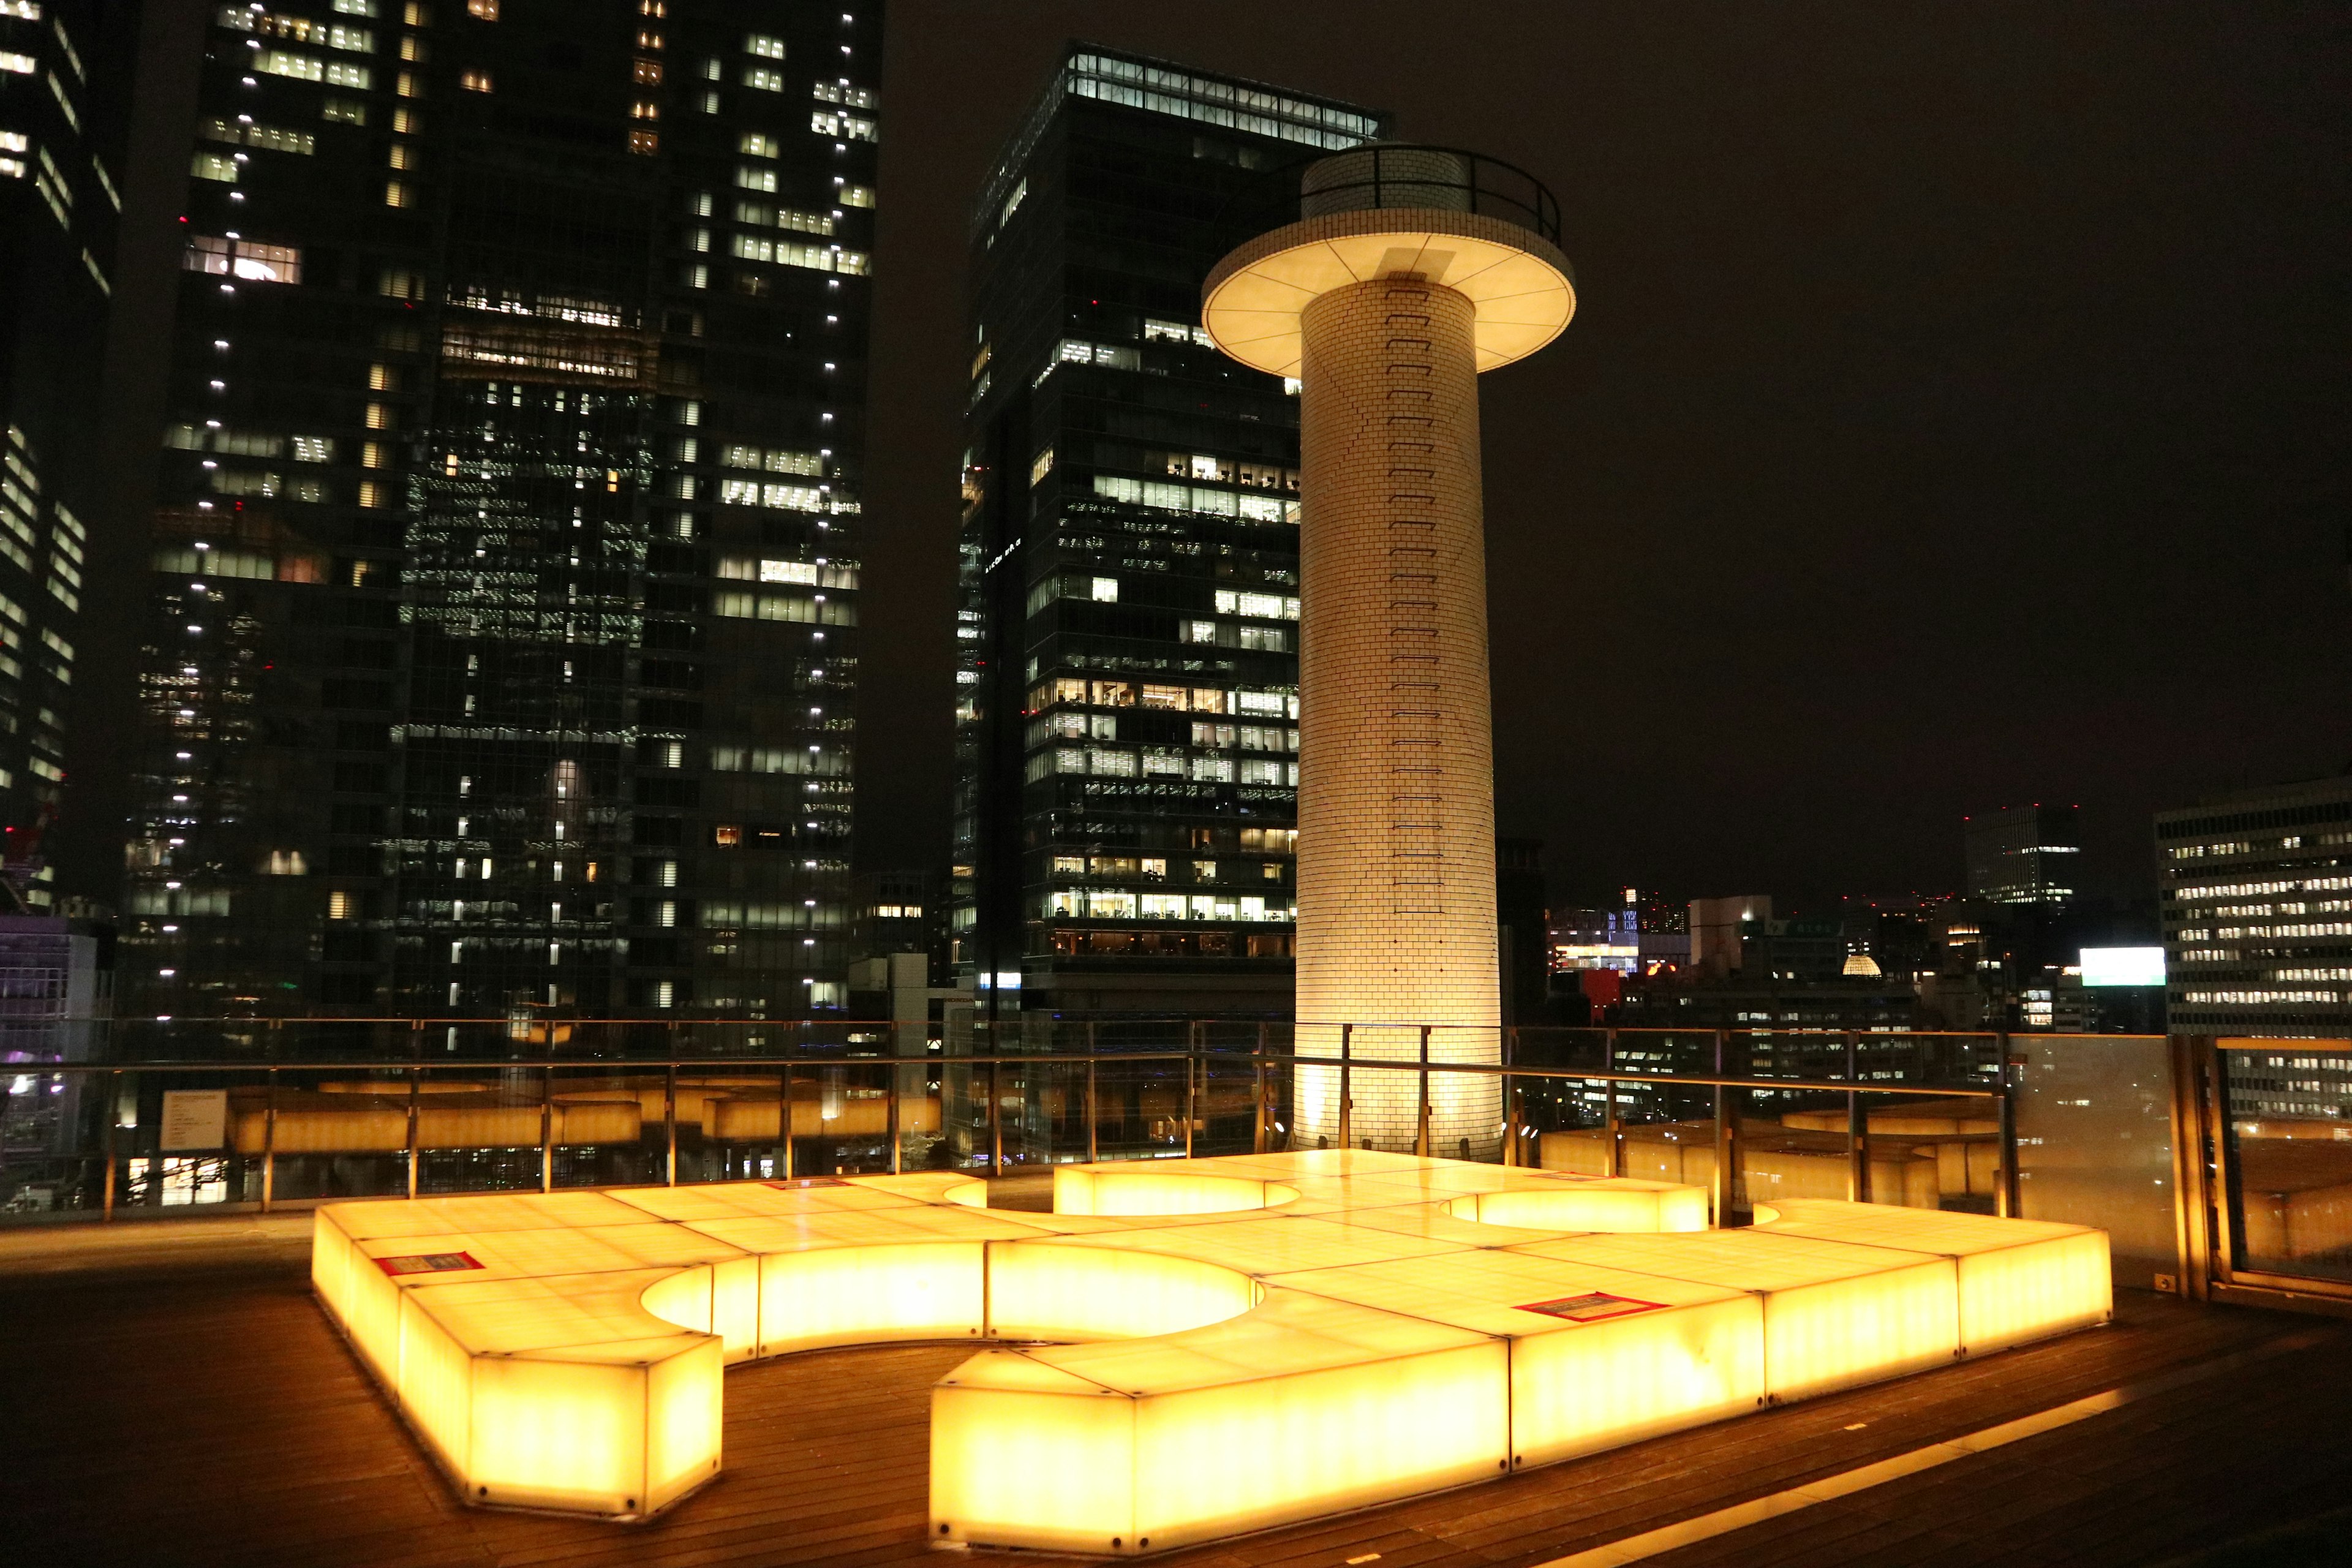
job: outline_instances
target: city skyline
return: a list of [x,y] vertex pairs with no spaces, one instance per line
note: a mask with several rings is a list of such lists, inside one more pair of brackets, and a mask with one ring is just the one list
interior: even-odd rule
[[[2335,285],[2340,210],[2293,146],[2343,142],[2344,116],[2311,90],[2345,52],[2342,32],[2160,13],[2126,40],[2095,19],[2034,17],[2032,40],[1990,47],[1921,16],[1865,27],[1756,26],[1755,48],[1806,68],[1770,92],[1732,70],[1741,23],[1682,40],[1602,10],[1548,25],[1580,89],[1504,138],[1562,192],[1567,238],[1590,238],[1612,307],[1491,425],[1499,830],[1544,840],[1559,883],[1582,890],[1629,879],[1700,890],[1768,886],[1803,900],[1864,889],[1958,887],[1948,824],[1995,803],[2059,796],[2082,804],[2084,889],[2134,893],[2156,886],[2152,814],[2239,786],[2334,773],[2344,762],[2341,541],[2318,510],[2336,486],[2317,416],[2338,389],[2305,324]],[[880,152],[906,192],[877,216],[875,439],[892,452],[868,486],[867,656],[857,697],[866,741],[856,859],[863,869],[946,864],[954,461],[960,449],[961,247],[925,244],[960,223],[995,144],[1074,32],[1383,104],[1437,141],[1478,141],[1502,95],[1455,92],[1444,50],[1418,75],[1377,54],[1307,49],[1300,38],[1103,8],[1034,6],[1014,26],[976,29],[971,7],[941,4],[893,15],[890,67],[907,84],[902,123]],[[129,689],[112,639],[82,640],[66,761],[77,783],[49,844],[68,891],[114,892],[129,758],[118,727],[87,721]],[[1923,192],[1983,217],[2017,208],[2042,238],[1924,290],[1907,286],[1955,224]],[[153,148],[126,171],[125,276],[152,278],[159,232],[178,268],[178,212],[158,218]],[[1759,290],[1697,239],[1757,214],[1798,290]],[[1674,112],[1732,87],[1775,128],[1760,150]],[[90,541],[95,591],[119,594],[148,568],[143,541]],[[110,377],[137,405],[134,333],[152,300],[121,297]],[[1656,100],[1625,105],[1605,62],[1650,68]],[[2125,268],[2092,219],[2110,219],[2162,264]],[[1866,246],[1823,248],[1849,212],[1887,215]],[[1864,110],[1885,120],[1886,148],[1858,152],[1838,128]],[[1821,395],[1802,422],[1753,391],[1786,383]],[[1957,103],[1985,107],[1965,145],[1930,135]],[[2160,213],[2131,203],[2161,166],[2186,168]],[[2071,108],[2043,60],[2073,61],[2089,96]],[[2050,154],[2013,196],[1997,185],[2038,147]],[[1886,86],[1899,67],[1929,100],[1895,103]],[[2213,297],[2179,326],[2192,271]],[[116,428],[110,455],[152,463]],[[2064,353],[2022,331],[2063,326]],[[2086,503],[2085,471],[2116,479]],[[2203,323],[2225,305],[2236,339]],[[187,184],[184,143],[163,161]],[[2191,129],[2229,124],[2226,146]]]
[[2336,1560],[2352,1483],[2352,9],[2300,0],[2101,6],[1503,0],[1437,13],[1397,0],[0,0],[0,1282],[11,1562],[938,1563],[943,1548],[1162,1561],[2157,1564]]

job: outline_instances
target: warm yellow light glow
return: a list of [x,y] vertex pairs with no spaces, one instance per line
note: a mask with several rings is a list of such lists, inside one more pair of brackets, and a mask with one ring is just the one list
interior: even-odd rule
[[1649,1233],[1696,1231],[1707,1228],[1709,1194],[1702,1188],[1626,1180],[1471,1194],[1452,1200],[1447,1206],[1454,1216],[1486,1225],[1549,1230]]
[[1192,1215],[1233,1212],[1273,1207],[1297,1198],[1297,1190],[1262,1180],[1231,1175],[1213,1175],[1159,1167],[1133,1168],[1064,1165],[1054,1170],[1054,1209],[1058,1214],[1108,1215]]
[[1766,1206],[1754,1230],[1701,1231],[1706,1196],[1695,1189],[1347,1150],[1059,1170],[1060,1213],[1016,1214],[978,1207],[982,1184],[951,1173],[326,1205],[314,1221],[313,1280],[320,1300],[469,1501],[626,1518],[656,1512],[718,1472],[724,1364],[820,1346],[917,1339],[989,1342],[933,1390],[930,1537],[940,1542],[1114,1554],[1150,1552],[1458,1484],[2098,1321],[2108,1311],[2105,1236],[2074,1227],[1822,1201]]
[[1958,1269],[1959,1347],[1976,1354],[2104,1321],[2112,1316],[2112,1275],[2105,1233],[2072,1226],[1952,1213],[1928,1214],[1840,1202],[1796,1202],[1757,1206],[1758,1222],[1776,1232],[1938,1255],[1954,1259]]

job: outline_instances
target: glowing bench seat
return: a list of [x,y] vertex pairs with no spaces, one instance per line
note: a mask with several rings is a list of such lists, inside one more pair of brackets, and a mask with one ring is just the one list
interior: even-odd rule
[[936,1174],[334,1205],[317,1213],[312,1276],[320,1300],[469,1501],[627,1517],[656,1512],[718,1472],[723,1365],[819,1346],[916,1339],[991,1342],[933,1390],[931,1534],[934,1541],[1098,1552],[1147,1552],[1484,1478],[2099,1320],[2107,1310],[2105,1237],[2090,1230],[1832,1203],[1786,1203],[1755,1231],[1704,1232],[1706,1194],[1686,1188],[1349,1151],[1057,1169],[1055,1215],[986,1211],[979,1181]]

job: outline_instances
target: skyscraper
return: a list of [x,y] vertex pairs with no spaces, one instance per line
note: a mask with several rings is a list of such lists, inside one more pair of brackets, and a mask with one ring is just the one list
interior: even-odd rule
[[1200,322],[1200,284],[1225,247],[1231,210],[1262,201],[1270,170],[1383,134],[1379,112],[1089,46],[1074,45],[996,163],[972,216],[973,335],[961,541],[952,914],[955,960],[994,1007],[1056,1010],[1286,1016],[1290,1007],[1298,707],[1298,457],[1296,385],[1220,357]]
[[777,1],[335,0],[321,16],[234,5],[218,11],[201,79],[142,693],[149,750],[131,836],[125,981],[145,1010],[497,1015],[522,1007],[782,1016],[839,1005],[845,921],[863,387],[882,8],[875,0],[824,8]]
[[2190,806],[2157,813],[2156,826],[2169,1027],[2192,1033],[2337,1038],[2352,1029],[2352,776],[2340,776],[2236,791]]
[[2075,807],[2036,805],[2002,809],[1966,818],[1965,836],[1969,897],[1998,903],[2060,902],[2076,892],[2080,841]]
[[[133,9],[83,0],[10,0],[0,4],[0,851],[29,904],[41,909],[52,901],[37,841],[61,802],[64,718],[81,625],[87,521],[93,515],[102,351],[118,216],[122,96]],[[0,897],[0,915],[13,911],[14,900]]]

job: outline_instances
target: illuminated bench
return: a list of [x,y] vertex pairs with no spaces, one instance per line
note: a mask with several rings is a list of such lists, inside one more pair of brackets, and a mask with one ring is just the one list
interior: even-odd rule
[[991,1342],[934,1388],[930,1535],[941,1542],[1102,1552],[1150,1552],[1467,1482],[2104,1320],[2110,1309],[2105,1237],[2093,1230],[1830,1202],[1785,1204],[1753,1230],[1705,1232],[1706,1194],[1695,1189],[1349,1151],[1056,1168],[1054,1215],[986,1211],[982,1183],[951,1173],[338,1205],[318,1211],[312,1272],[320,1299],[469,1501],[634,1518],[658,1512],[719,1470],[723,1365],[821,1346],[913,1340]]

